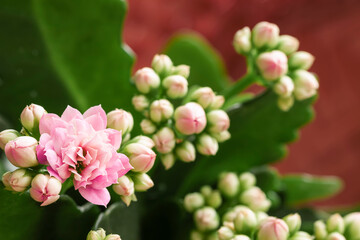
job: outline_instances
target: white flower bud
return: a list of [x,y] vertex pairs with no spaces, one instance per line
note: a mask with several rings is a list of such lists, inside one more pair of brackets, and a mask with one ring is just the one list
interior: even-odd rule
[[4,185],[6,190],[13,191],[12,186],[11,188],[10,182],[11,172],[7,172],[3,174],[2,177],[2,181]]
[[269,81],[274,81],[278,79],[286,74],[288,70],[287,56],[282,52],[277,50],[273,50],[275,51],[267,52],[260,54],[256,61],[256,64],[259,70],[264,78]]
[[217,142],[216,139],[207,134],[202,134],[198,139],[198,141],[196,145],[198,152],[204,155],[215,155],[217,152],[219,147]]
[[216,95],[213,101],[210,106],[210,109],[218,109],[222,107],[225,101],[225,100],[224,96],[220,95]]
[[249,27],[244,27],[236,32],[234,37],[233,44],[234,47],[236,52],[240,54],[244,54],[248,53],[251,49],[251,32]]
[[156,100],[151,104],[150,109],[150,119],[154,122],[158,123],[169,119],[173,114],[174,111],[173,106],[168,100],[164,99],[159,99],[161,100]]
[[186,162],[190,162],[194,161],[196,157],[196,153],[194,145],[190,142],[189,141],[185,141],[179,145],[176,149],[176,154],[181,161]]
[[140,112],[144,111],[149,105],[149,102],[147,98],[143,95],[137,95],[132,98],[132,103],[135,109],[136,110]]
[[207,115],[207,120],[209,128],[209,132],[212,133],[218,133],[222,132],[227,131],[230,125],[230,121],[229,117],[225,111],[221,110],[211,110]]
[[334,233],[329,234],[326,239],[327,240],[346,240],[346,238],[341,234],[337,232],[332,232]]
[[288,35],[281,35],[279,39],[279,45],[278,49],[283,52],[287,55],[291,54],[297,51],[299,47],[299,41],[295,37]]
[[133,78],[136,87],[138,91],[145,94],[149,93],[152,89],[158,88],[160,84],[160,80],[159,76],[155,73],[153,69],[146,67],[141,69],[137,70]]
[[231,240],[252,240],[246,235],[244,235],[240,234],[242,235],[237,235],[232,238]]
[[106,233],[104,229],[103,228],[99,228],[96,232],[100,235],[101,238],[105,238],[106,237]]
[[127,196],[120,195],[121,199],[126,205],[126,206],[130,206],[131,202],[133,201],[137,201],[136,195],[135,194],[131,194],[133,195]]
[[208,87],[203,87],[196,90],[191,94],[190,98],[191,100],[195,100],[198,103],[205,109],[211,106],[211,105],[214,101],[216,97],[216,96],[212,89]]
[[176,159],[175,158],[174,154],[170,153],[166,154],[165,154],[161,156],[161,161],[166,170],[170,169],[174,164]]
[[152,149],[155,145],[152,139],[146,136],[140,135],[132,139],[133,142],[141,144],[151,149],[151,147]]
[[184,199],[184,205],[185,209],[189,212],[193,212],[198,209],[204,206],[205,205],[205,201],[203,196],[199,193],[189,193],[191,194],[187,194]]
[[231,136],[230,132],[226,130],[227,131],[223,131],[219,133],[212,133],[211,136],[215,138],[217,141],[221,143],[222,142],[224,142],[231,138]]
[[327,226],[327,230],[329,233],[333,232],[337,232],[343,234],[345,229],[345,224],[344,220],[341,216],[340,214],[332,214],[327,221],[326,226]]
[[152,67],[155,71],[157,73],[162,76],[166,76],[167,75],[172,71],[173,65],[173,64],[170,58],[166,55],[160,54],[162,55],[155,55],[152,61]]
[[190,73],[190,66],[186,65],[177,65],[179,66],[174,66],[173,69],[172,74],[175,75],[180,75],[187,79],[189,77]]
[[297,232],[289,239],[294,240],[312,240],[314,239],[312,235],[311,237],[311,235],[307,233],[302,231],[299,231]]
[[279,81],[274,85],[274,92],[280,96],[283,97],[287,97],[291,96],[291,95],[294,90],[294,84],[291,78],[287,76],[282,76]]
[[111,235],[107,235],[104,240],[121,240],[120,236],[116,234],[109,234]]
[[169,153],[174,149],[175,145],[175,135],[173,131],[169,127],[165,127],[161,129],[157,132],[157,133],[153,135],[153,140],[155,144],[155,147],[157,151],[164,154]]
[[239,192],[240,184],[239,180],[236,174],[231,172],[229,173],[224,173],[220,175],[220,178],[218,184],[218,188],[224,196],[229,197],[233,197]]
[[290,214],[284,217],[283,219],[286,223],[288,225],[290,234],[294,234],[295,232],[299,231],[299,230],[301,226],[301,218],[299,214],[295,213],[296,214]]
[[132,129],[134,124],[133,116],[128,112],[124,110],[120,109],[117,109],[112,111],[107,114],[107,127],[110,128],[117,130],[122,132],[122,136],[124,136],[129,133]]
[[307,70],[312,66],[315,59],[314,56],[307,52],[303,51],[299,51],[292,54],[289,59],[289,67],[292,69],[302,69]]
[[261,22],[257,24],[253,27],[252,33],[252,37],[254,45],[259,48],[266,47],[270,47],[270,48],[274,47],[278,44],[279,38],[279,33],[280,31],[278,26],[274,24],[267,22]]
[[257,233],[258,240],[285,240],[287,239],[289,234],[289,230],[287,225],[283,220],[272,217],[269,217],[261,223],[258,234]]
[[316,239],[325,239],[328,234],[325,223],[322,221],[319,220],[314,223],[314,234]]
[[211,192],[211,194],[206,197],[206,201],[207,205],[216,209],[222,204],[222,198],[220,192],[217,190],[215,190]]
[[140,126],[144,134],[151,134],[155,132],[156,130],[156,126],[152,123],[153,122],[147,119],[143,119],[140,124]]
[[294,104],[294,97],[292,96],[288,96],[290,97],[279,97],[277,101],[277,106],[278,104],[279,109],[285,112],[291,109],[291,108]]
[[267,213],[259,211],[255,213],[257,214],[256,215],[258,223],[260,224],[266,219],[269,217]]
[[210,196],[213,191],[213,189],[208,185],[204,185],[206,186],[201,187],[200,191],[203,196],[206,197]]
[[200,232],[195,230],[191,232],[190,235],[190,240],[203,240],[205,239],[203,234]]
[[251,233],[257,225],[257,219],[255,213],[248,208],[246,207],[237,207],[239,208],[235,209],[235,212],[237,212],[236,216],[234,220],[234,223],[236,231],[242,233]]
[[246,190],[256,185],[256,179],[255,175],[249,172],[244,172],[246,173],[242,173],[239,177],[240,185],[242,190]]
[[169,76],[164,79],[162,84],[166,90],[166,93],[168,97],[173,99],[180,98],[185,96],[188,90],[188,84],[187,79],[180,75],[172,75],[170,76]]
[[217,234],[218,233],[219,240],[227,240],[231,239],[234,235],[233,231],[230,228],[223,226],[218,230]]
[[197,227],[200,231],[211,231],[217,229],[219,225],[219,217],[214,209],[210,207],[205,207],[196,211],[194,215],[194,220]]
[[348,214],[344,218],[346,230],[346,236],[351,239],[360,239],[360,212],[356,212]]
[[240,201],[245,204],[251,209],[254,211],[266,211],[270,208],[271,204],[271,202],[267,199],[265,194],[260,188],[256,187],[253,187],[243,192],[240,197]]
[[34,104],[32,104],[30,105],[25,107],[20,116],[21,123],[24,128],[31,132],[33,132],[38,131],[39,127],[39,123],[42,116],[47,113],[46,111],[42,106]]
[[294,94],[296,99],[299,100],[303,100],[309,98],[313,96],[317,93],[317,89],[319,88],[319,84],[315,76],[311,73],[304,70],[296,70],[294,74],[294,81],[295,87]]
[[[30,174],[27,173],[26,169],[18,169],[13,172],[10,175],[8,179],[8,183],[13,191],[18,192],[23,192],[30,186],[32,178]],[[5,182],[4,185],[6,186]]]
[[102,240],[105,238],[102,238],[98,232],[92,230],[92,231],[89,232],[87,236],[86,240]]
[[145,173],[141,173],[134,175],[134,177],[133,178],[135,190],[138,191],[142,191],[140,192],[146,191],[155,185],[150,177],[150,176]]
[[5,145],[10,141],[14,140],[21,135],[18,131],[12,129],[8,129],[6,130],[2,130],[4,131],[0,132],[0,148],[3,150],[5,150]]
[[131,178],[127,177],[126,174],[118,179],[118,183],[112,185],[113,190],[119,195],[124,196],[131,196],[135,191],[134,187],[134,183]]

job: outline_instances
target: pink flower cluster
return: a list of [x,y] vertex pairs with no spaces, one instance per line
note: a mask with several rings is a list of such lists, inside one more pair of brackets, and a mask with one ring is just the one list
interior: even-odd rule
[[48,165],[47,169],[50,175],[58,179],[63,182],[67,179],[73,176],[73,180],[74,186],[86,200],[94,204],[106,206],[110,200],[110,194],[106,188],[117,183],[119,177],[124,175],[133,168],[130,164],[128,157],[123,154],[117,152],[120,146],[122,139],[121,132],[113,129],[107,129],[107,117],[105,112],[100,106],[96,106],[89,109],[82,115],[78,110],[68,106],[60,118],[57,114],[46,114],[41,118],[39,128],[41,136],[39,144],[36,150],[39,163]]

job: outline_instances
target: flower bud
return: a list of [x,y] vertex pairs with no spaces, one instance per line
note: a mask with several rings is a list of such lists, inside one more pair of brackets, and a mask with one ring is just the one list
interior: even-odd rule
[[291,54],[297,51],[299,47],[299,41],[295,37],[288,35],[281,35],[279,39],[279,45],[278,49],[283,52],[287,55]]
[[230,228],[223,226],[218,230],[217,234],[218,233],[219,240],[227,240],[231,239],[234,235],[233,231]]
[[132,103],[135,109],[136,110],[140,112],[144,111],[149,105],[149,102],[147,98],[143,95],[137,95],[132,98]]
[[39,105],[33,104],[30,105],[25,107],[20,116],[20,118],[22,126],[30,132],[38,131],[39,127],[39,123],[42,116],[47,113],[43,107]]
[[109,236],[108,234],[104,240],[121,240],[120,236],[116,234],[109,234]]
[[182,76],[187,79],[189,77],[190,73],[190,66],[186,65],[180,65],[173,67],[172,75],[173,74],[174,75],[178,75]]
[[207,115],[207,119],[210,133],[218,133],[226,131],[229,127],[230,125],[230,121],[229,117],[225,111],[221,110],[211,110]]
[[309,98],[313,96],[317,93],[317,89],[319,88],[319,84],[315,76],[311,73],[304,70],[296,70],[294,74],[294,81],[295,87],[294,94],[297,100],[303,100]]
[[246,173],[242,173],[239,177],[240,185],[242,190],[246,190],[256,185],[256,179],[255,175],[249,172],[244,172]]
[[9,161],[14,165],[18,167],[24,167],[22,168],[32,167],[38,165],[38,163],[36,155],[36,147],[38,144],[37,140],[35,138],[27,136],[23,136],[19,137],[14,140],[8,142],[5,147],[5,153]]
[[245,204],[251,209],[254,211],[262,211],[266,212],[269,208],[271,204],[271,202],[267,199],[265,194],[264,193],[260,188],[256,187],[253,187],[243,192],[240,197],[240,201]]
[[212,186],[206,185],[202,187],[201,187],[200,191],[203,196],[206,197],[210,196],[213,191],[214,190],[210,187]]
[[155,71],[157,73],[160,75],[165,76],[169,74],[172,70],[173,66],[173,64],[170,58],[166,55],[161,54],[159,55],[155,55],[152,61],[152,67]]
[[354,212],[356,213],[352,213],[345,216],[344,218],[346,229],[346,234],[347,238],[354,239],[360,239],[360,212]]
[[134,175],[133,179],[134,183],[135,190],[138,191],[146,191],[152,187],[154,186],[154,184],[152,180],[149,175],[148,175],[144,173],[142,173]]
[[156,100],[151,104],[150,109],[150,119],[154,122],[158,123],[166,120],[170,118],[173,114],[174,110],[172,105],[168,100],[164,99],[159,99],[161,100]]
[[[27,173],[26,169],[18,169],[13,172],[10,175],[8,179],[8,183],[13,191],[18,192],[22,192],[26,190],[31,183],[32,178],[30,174]],[[5,183],[4,184],[6,187]]]
[[276,46],[278,44],[279,38],[279,33],[280,31],[277,25],[267,22],[261,22],[257,24],[253,28],[252,32],[253,42],[256,47],[260,48],[264,47],[268,47],[272,48]]
[[231,138],[231,136],[230,132],[226,130],[227,131],[223,131],[219,133],[212,133],[211,136],[215,138],[217,141],[221,143],[221,142],[225,142],[227,140]]
[[118,183],[112,185],[113,190],[119,195],[124,196],[132,196],[130,195],[134,194],[134,183],[131,178],[130,178],[125,175],[124,175],[118,179]]
[[214,101],[216,96],[212,89],[209,87],[203,87],[196,90],[190,95],[190,99],[193,100],[194,100],[198,103],[205,109],[211,106],[211,105]]
[[30,194],[30,195],[35,201],[43,203],[40,205],[42,206],[46,206],[53,203],[58,200],[60,196],[59,194],[61,190],[62,185],[60,181],[57,179],[48,175],[41,174],[37,174],[33,179],[31,183]]
[[319,220],[314,223],[314,234],[316,239],[325,239],[328,234],[327,229],[326,231],[326,226],[324,222],[320,220]]
[[260,224],[266,219],[269,217],[267,213],[259,211],[255,213],[257,214],[256,215],[258,223],[260,223]]
[[4,185],[6,190],[13,191],[12,186],[11,188],[10,182],[11,172],[7,172],[3,174],[2,177],[2,181]]
[[332,232],[334,233],[329,234],[326,239],[327,240],[346,240],[346,238],[341,234],[337,232]]
[[136,195],[134,194],[133,194],[129,196],[124,196],[122,195],[120,196],[122,201],[124,202],[126,206],[130,206],[131,202],[133,201],[137,201]]
[[222,204],[222,200],[220,192],[217,190],[213,190],[215,191],[212,191],[210,195],[206,197],[206,201],[207,205],[214,208],[215,209],[217,209]]
[[242,235],[237,235],[232,238],[231,240],[252,240],[246,235],[244,235],[240,234]]
[[183,143],[176,148],[176,154],[181,161],[186,162],[191,162],[195,160],[196,154],[195,148],[193,144],[192,143],[188,141],[184,141]]
[[18,131],[12,129],[8,129],[6,130],[2,130],[4,131],[0,132],[0,147],[3,151],[5,149],[5,145],[10,141],[14,140],[21,135]]
[[180,98],[185,96],[188,90],[188,83],[185,77],[184,77],[180,75],[173,75],[166,77],[163,81],[163,85],[166,90],[166,93],[168,97],[173,99]]
[[237,213],[235,218],[234,221],[236,231],[242,233],[251,233],[257,225],[257,219],[255,213],[248,208],[246,207],[238,207],[238,209],[234,211],[238,212]]
[[152,89],[158,88],[160,84],[160,80],[159,76],[155,73],[153,69],[146,67],[141,69],[137,70],[133,78],[133,80],[138,91],[145,94],[149,93]]
[[187,211],[191,213],[200,208],[204,206],[205,205],[205,201],[203,196],[199,193],[198,193],[194,192],[196,193],[191,193],[186,195],[184,199],[184,206]]
[[163,155],[162,154],[161,159],[162,163],[166,170],[170,169],[173,166],[175,162],[175,158],[174,154],[170,153],[167,154]]
[[286,74],[288,70],[287,58],[285,54],[282,52],[277,50],[273,50],[275,51],[267,52],[260,54],[256,61],[257,66],[262,75],[265,79],[269,81],[273,81],[278,79]]
[[240,184],[239,180],[236,174],[234,173],[228,172],[230,173],[224,173],[220,175],[220,178],[218,184],[218,188],[223,195],[227,197],[233,197],[239,192]]
[[244,54],[248,53],[251,49],[251,39],[250,41],[251,36],[251,32],[249,27],[244,27],[236,32],[234,37],[233,44],[234,47],[236,52],[240,54]]
[[107,114],[107,127],[110,128],[117,130],[122,132],[122,136],[124,136],[132,130],[134,123],[133,116],[128,112],[124,110],[120,109],[117,109],[112,111]]
[[301,226],[301,218],[299,214],[295,213],[296,214],[290,214],[284,217],[283,219],[286,223],[288,225],[289,231],[291,235],[298,231],[300,231],[299,230]]
[[102,239],[106,237],[106,233],[104,229],[103,228],[99,228],[96,232],[99,234]]
[[190,233],[190,240],[203,240],[205,239],[204,236],[201,232],[194,230]]
[[294,84],[291,78],[287,76],[282,76],[279,81],[274,85],[274,92],[280,96],[283,97],[287,97],[291,96],[291,95],[294,90]]
[[289,59],[289,67],[292,69],[301,69],[308,70],[312,65],[315,59],[314,56],[307,52],[303,51],[299,51],[292,54]]
[[287,239],[289,234],[289,230],[287,225],[283,220],[275,218],[276,217],[270,217],[265,220],[264,220],[260,226],[259,231],[257,235],[258,236],[258,240],[285,240]]
[[86,240],[102,240],[105,238],[102,238],[98,232],[93,230],[91,230],[88,234]]
[[194,220],[197,227],[200,231],[211,231],[217,229],[219,225],[219,217],[214,209],[210,207],[205,207],[196,211],[194,215]]
[[327,230],[329,233],[333,232],[337,232],[343,234],[345,229],[345,224],[344,220],[341,216],[340,214],[332,214],[327,221],[326,226],[327,226]]
[[207,134],[202,134],[198,139],[198,141],[196,147],[199,153],[203,154],[204,155],[214,155],[217,153],[218,149],[218,143],[215,138],[214,138]]
[[151,147],[152,149],[155,145],[152,139],[146,136],[144,136],[140,135],[136,137],[131,140],[135,143],[138,143],[143,145],[151,149]]
[[225,101],[225,98],[221,95],[216,95],[213,101],[210,106],[210,109],[218,109],[222,107]]
[[131,143],[125,147],[124,151],[125,153],[129,158],[130,163],[133,167],[132,171],[139,172],[143,172],[143,173],[147,172],[151,169],[154,164],[155,158],[156,158],[156,154],[149,148],[139,143]]
[[311,235],[307,233],[302,231],[299,231],[295,233],[290,239],[293,240],[312,240],[314,239]]
[[292,96],[288,96],[290,97],[279,97],[277,103],[278,106],[281,110],[286,112],[287,111],[294,105],[294,97]]
[[154,140],[156,150],[161,153],[166,154],[164,153],[169,153],[174,149],[175,145],[175,135],[173,131],[168,127],[163,127],[163,128],[159,130],[156,134],[153,135],[153,142]]
[[155,132],[156,131],[156,127],[151,121],[147,119],[143,119],[140,124],[140,126],[144,134],[151,134]]
[[201,132],[205,129],[206,125],[206,117],[204,109],[198,104],[193,102],[191,102],[179,107],[175,110],[174,118],[176,122],[175,125],[178,131],[181,133],[186,135],[197,134]]

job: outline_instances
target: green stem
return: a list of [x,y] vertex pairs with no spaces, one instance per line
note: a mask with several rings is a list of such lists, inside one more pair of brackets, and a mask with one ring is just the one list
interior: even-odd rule
[[249,72],[235,83],[235,84],[226,89],[222,94],[225,98],[225,99],[229,99],[235,95],[243,91],[256,81],[256,79],[255,75],[251,72]]

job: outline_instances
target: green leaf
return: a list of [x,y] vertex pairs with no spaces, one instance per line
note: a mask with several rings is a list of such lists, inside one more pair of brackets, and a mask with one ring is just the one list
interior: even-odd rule
[[189,34],[181,34],[174,37],[168,44],[165,50],[165,52],[173,61],[175,65],[185,64],[190,66],[190,75],[188,79],[190,85],[208,86],[219,92],[225,88],[229,84],[223,61],[219,55],[209,44],[205,39],[194,33]]
[[65,108],[69,104],[83,111],[93,105],[97,105],[101,103],[105,110],[110,110],[120,106],[125,106],[130,103],[132,92],[132,87],[129,81],[133,57],[128,47],[123,44],[121,35],[123,23],[127,7],[125,0],[80,0],[76,1],[68,0],[21,0],[17,1],[7,0],[0,0],[0,27],[3,33],[0,39],[0,102],[5,103],[11,101],[11,104],[2,104],[1,112],[7,120],[14,124],[18,121],[19,116],[25,105],[34,102],[42,105],[50,112],[61,113]]
[[330,176],[322,177],[318,176],[314,176],[307,174],[300,174],[298,175],[287,175],[283,177],[282,181],[284,186],[285,196],[285,204],[290,205],[301,204],[316,200],[324,199],[335,195],[342,189],[343,185],[342,181],[337,177]]
[[72,240],[85,239],[88,232],[95,221],[100,211],[98,207],[90,204],[85,205],[79,208],[72,199],[66,196],[62,196],[56,203],[46,207],[39,207],[40,204],[31,199],[28,193],[20,194],[15,194],[5,190],[1,183],[0,190],[0,217],[1,234],[2,238],[9,240],[19,240],[23,239],[36,240],[43,240],[48,239],[61,240],[65,239]]
[[99,228],[103,228],[107,234],[111,233],[120,235],[122,239],[127,240],[136,240],[140,239],[140,211],[138,202],[132,202],[128,208],[122,201],[113,204],[103,213],[99,216],[93,229],[97,230]]

